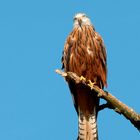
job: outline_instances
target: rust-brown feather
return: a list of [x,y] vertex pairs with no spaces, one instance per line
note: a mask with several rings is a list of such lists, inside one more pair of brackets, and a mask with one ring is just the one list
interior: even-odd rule
[[[100,35],[96,32],[92,26],[83,26],[82,29],[76,28],[73,29],[73,30],[68,37],[65,44],[64,51],[64,60],[63,58],[64,70],[67,71],[71,71],[76,73],[80,76],[84,76],[87,80],[91,80],[93,82],[97,82],[97,85],[102,88],[107,85],[106,79],[107,77],[106,58],[106,51],[104,46],[103,41]],[[87,51],[87,49],[89,50],[91,54],[89,55]]]

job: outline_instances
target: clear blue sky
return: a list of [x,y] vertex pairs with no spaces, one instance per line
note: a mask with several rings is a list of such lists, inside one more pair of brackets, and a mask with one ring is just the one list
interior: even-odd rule
[[[140,113],[140,94],[139,90],[140,84],[140,15],[140,0],[119,0],[115,1],[111,0],[104,0],[69,1],[61,0],[57,1],[53,0],[49,1],[42,0],[38,1],[34,0],[26,0],[22,1],[16,0],[6,0],[0,3],[0,140],[75,140],[77,136],[77,117],[67,85],[63,78],[55,73],[54,70],[61,67],[61,63],[60,61],[64,43],[67,36],[72,29],[73,16],[78,12],[84,12],[90,17],[97,31],[102,35],[107,49],[108,59],[108,91],[133,108]],[[140,140],[140,135],[136,129],[125,119],[111,110],[105,110],[99,113],[98,120],[99,136],[100,140]]]

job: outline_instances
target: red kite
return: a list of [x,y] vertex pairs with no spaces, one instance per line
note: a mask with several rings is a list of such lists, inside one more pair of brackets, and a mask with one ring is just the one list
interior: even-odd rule
[[[66,72],[70,71],[75,73],[79,76],[83,77],[90,81],[96,85],[100,88],[104,88],[104,86],[107,86],[107,69],[106,54],[106,50],[103,41],[101,37],[95,30],[95,29],[90,20],[86,15],[82,13],[79,13],[75,15],[74,20],[74,26],[72,31],[69,35],[67,39],[65,44],[62,58],[62,62],[65,73]],[[90,89],[81,84],[76,84],[73,82],[69,80],[67,80],[73,99],[75,107],[76,110],[78,115],[79,129],[78,140],[98,140],[97,125],[96,121],[97,119],[97,115],[99,103],[99,98]]]

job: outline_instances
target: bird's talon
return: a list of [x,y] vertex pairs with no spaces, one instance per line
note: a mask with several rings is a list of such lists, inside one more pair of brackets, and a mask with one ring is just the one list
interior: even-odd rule
[[80,81],[84,81],[85,83],[86,79],[86,78],[82,76],[80,77]]
[[93,86],[97,83],[95,82],[91,82],[91,80],[88,80],[89,84],[88,82],[88,87],[89,85],[92,90],[93,88]]

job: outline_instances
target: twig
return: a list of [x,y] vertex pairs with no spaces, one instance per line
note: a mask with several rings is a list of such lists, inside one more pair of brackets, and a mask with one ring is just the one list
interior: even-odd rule
[[82,79],[82,81],[79,76],[76,76],[78,75],[72,72],[67,72],[67,73],[60,70],[56,70],[56,73],[60,74],[62,76],[67,79],[69,79],[75,82],[76,84],[81,83],[88,87],[92,88],[90,89],[95,91],[96,91],[96,92],[100,98],[101,98],[107,101],[107,102],[106,106],[105,104],[100,106],[99,109],[100,110],[101,110],[107,107],[107,108],[114,109],[117,113],[121,114],[127,119],[140,131],[140,114],[136,113],[134,110],[123,103],[115,97],[108,92],[104,91],[97,86],[96,85],[92,85],[92,87],[88,84],[86,80]]
[[113,109],[115,108],[110,104],[108,103],[105,104],[103,104],[98,107],[98,111],[100,111],[106,108]]

